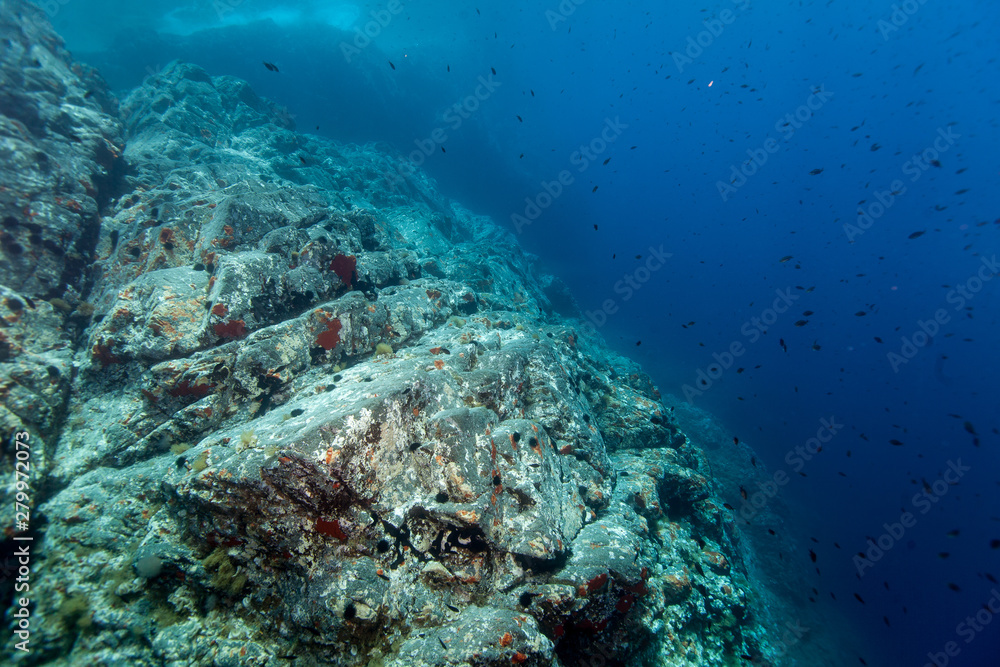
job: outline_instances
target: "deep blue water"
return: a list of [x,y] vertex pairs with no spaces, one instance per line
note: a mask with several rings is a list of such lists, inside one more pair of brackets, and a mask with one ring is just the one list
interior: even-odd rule
[[[986,0],[883,2],[718,2],[664,7],[664,3],[576,1],[286,3],[239,0],[133,4],[52,0],[49,14],[76,56],[97,66],[122,94],[175,57],[248,80],[257,92],[287,107],[299,130],[347,141],[381,141],[417,158],[450,198],[507,224],[547,270],[561,276],[611,344],[642,362],[664,392],[681,396],[712,412],[772,470],[790,475],[777,492],[800,513],[803,564],[816,552],[815,585],[829,613],[843,615],[870,649],[867,664],[924,666],[954,643],[950,665],[998,665],[1000,623],[960,625],[990,602],[999,610],[1000,532],[997,308],[999,293],[1000,209],[991,195],[999,179],[1000,5]],[[854,557],[880,538],[889,549],[860,576]],[[806,458],[795,453],[826,424],[822,451]],[[351,32],[378,18],[368,44]],[[895,529],[905,511],[910,526]]]

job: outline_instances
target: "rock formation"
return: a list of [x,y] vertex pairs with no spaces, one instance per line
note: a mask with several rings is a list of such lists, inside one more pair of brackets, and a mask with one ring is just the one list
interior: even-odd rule
[[0,286],[0,399],[5,451],[1,514],[9,538],[15,533],[14,432],[31,434],[32,653],[22,655],[11,640],[3,651],[27,664],[234,665],[704,665],[769,664],[769,642],[733,514],[716,498],[708,468],[638,365],[614,352],[571,311],[567,287],[539,270],[508,231],[446,199],[423,173],[409,174],[389,152],[297,133],[287,115],[235,78],[212,77],[196,65],[172,62],[118,105],[93,71],[73,63],[39,12],[5,0],[0,5],[4,43],[0,99],[3,163]]

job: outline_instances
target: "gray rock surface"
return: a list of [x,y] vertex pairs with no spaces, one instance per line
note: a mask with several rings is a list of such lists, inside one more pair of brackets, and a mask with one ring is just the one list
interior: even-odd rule
[[[582,665],[586,664],[731,665],[747,654],[768,665],[769,639],[748,602],[756,595],[731,513],[716,499],[708,470],[645,374],[584,326],[564,285],[538,271],[510,233],[449,201],[419,172],[393,187],[393,157],[370,146],[341,145],[299,133],[241,80],[211,76],[194,64],[172,63],[129,95],[118,112],[102,90],[85,98],[88,86],[37,16],[20,16],[3,1],[3,31],[35,46],[7,49],[0,67],[7,77],[36,57],[35,71],[4,82],[4,99],[22,99],[38,123],[5,116],[5,149],[20,160],[59,147],[66,176],[35,174],[36,202],[74,194],[82,210],[48,208],[45,231],[72,224],[92,261],[76,283],[62,278],[68,259],[31,252],[4,255],[0,370],[5,427],[37,435],[35,492],[45,524],[36,544],[34,615],[45,619],[32,634],[32,654],[4,651],[24,664],[239,665]],[[114,168],[110,145],[129,168],[114,192],[76,192]],[[55,137],[54,118],[86,141]],[[21,244],[22,222],[3,236]],[[5,216],[23,204],[3,199]]]

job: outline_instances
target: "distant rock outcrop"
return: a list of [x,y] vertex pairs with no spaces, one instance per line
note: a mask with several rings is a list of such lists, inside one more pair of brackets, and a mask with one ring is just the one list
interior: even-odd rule
[[[732,515],[715,496],[708,470],[639,366],[613,352],[579,320],[565,285],[539,272],[509,232],[447,200],[419,173],[399,181],[395,158],[370,147],[340,145],[296,133],[282,113],[237,79],[210,76],[198,66],[172,62],[116,107],[95,75],[70,62],[41,16],[0,2],[5,45],[2,61],[3,205],[0,391],[4,431],[31,433],[36,536],[31,596],[37,624],[22,664],[245,665],[328,664],[408,667],[438,665],[738,664],[742,655],[768,665],[769,643],[750,606],[756,584],[748,578]],[[3,526],[13,532],[14,486],[4,482]]]

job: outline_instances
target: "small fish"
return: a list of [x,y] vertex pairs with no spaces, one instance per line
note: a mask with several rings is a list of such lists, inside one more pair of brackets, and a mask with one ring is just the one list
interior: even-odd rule
[[390,61],[388,61],[389,64],[392,70],[395,70],[396,68],[394,64]]
[[783,351],[787,353],[787,346],[782,337],[780,340],[779,338],[779,344]]
[[495,68],[491,67],[491,71],[494,76],[497,74]]
[[740,496],[745,500],[749,499],[748,498],[748,494],[744,487],[741,485],[739,488]]
[[607,165],[610,161],[611,159],[609,156],[603,163],[603,165]]
[[635,344],[637,347],[641,345],[642,341],[640,340],[635,343]]
[[517,115],[519,122],[523,123],[523,118],[519,115]]
[[813,563],[817,562],[817,555],[811,548],[809,551],[810,558]]
[[739,443],[739,438],[737,437],[733,437],[733,441],[734,445],[738,445]]
[[915,239],[925,234],[925,231],[919,231],[911,233],[908,237],[910,240]]
[[855,593],[854,596],[861,604],[865,604],[865,602],[861,596],[859,594]]
[[779,260],[779,263],[785,263],[791,260],[793,257],[792,255],[789,255],[785,256]]
[[268,61],[263,61],[263,65],[265,66],[268,71],[279,72],[279,70],[277,66],[272,63],[266,62]]
[[593,225],[595,231],[599,230],[598,229],[598,225],[596,224]]
[[965,421],[963,427],[964,425],[964,430],[973,435],[977,435],[974,425],[970,421]]
[[905,444],[904,443],[896,439],[890,439],[889,441],[891,445],[898,446],[902,446]]
[[450,354],[450,352],[447,348],[443,347],[434,347],[429,350],[431,354]]
[[821,350],[821,347],[816,340],[814,342],[811,347],[812,351],[817,351]]
[[866,316],[867,313],[864,311],[859,311],[855,313],[855,316],[860,317]]
[[949,589],[955,592],[961,592],[961,588],[956,584],[950,581],[947,585]]
[[88,99],[93,96],[93,91],[89,90],[83,95],[84,99]]
[[946,534],[947,537],[954,538],[958,537],[960,534],[960,530],[958,529],[953,529],[947,533]]
[[808,317],[814,314],[814,311],[808,310],[803,312],[803,316]]
[[880,337],[876,336],[872,338],[878,343],[883,345],[883,341]]
[[823,172],[823,168],[817,168],[810,171],[810,175],[817,175]]
[[802,327],[808,324],[808,320],[799,320],[794,323],[794,326],[798,327]]

